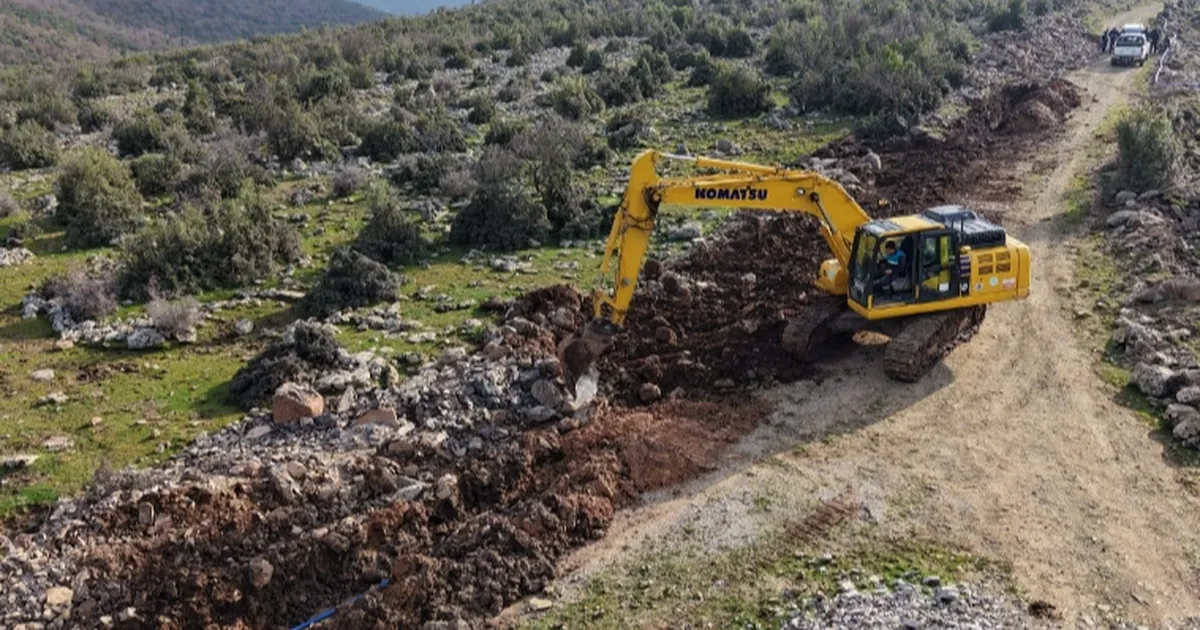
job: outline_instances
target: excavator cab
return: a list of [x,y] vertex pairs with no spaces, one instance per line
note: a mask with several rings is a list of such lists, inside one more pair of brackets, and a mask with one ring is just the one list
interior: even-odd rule
[[872,221],[860,227],[854,239],[850,264],[848,297],[854,309],[875,314],[894,307],[933,302],[960,297],[969,291],[969,259],[964,272],[968,282],[963,282],[964,273],[958,231],[920,217],[900,217],[895,219]]

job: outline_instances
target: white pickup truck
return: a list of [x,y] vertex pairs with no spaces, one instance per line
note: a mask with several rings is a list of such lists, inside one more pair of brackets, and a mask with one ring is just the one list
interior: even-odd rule
[[1145,34],[1136,31],[1122,33],[1117,39],[1113,48],[1111,62],[1112,66],[1125,65],[1143,65],[1150,54],[1150,44]]

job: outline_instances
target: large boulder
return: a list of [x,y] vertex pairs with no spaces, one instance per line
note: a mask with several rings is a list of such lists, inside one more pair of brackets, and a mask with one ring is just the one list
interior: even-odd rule
[[325,402],[323,397],[312,388],[294,383],[286,383],[277,389],[273,398],[272,411],[273,418],[276,423],[285,424],[295,423],[302,418],[311,418],[323,414],[325,409]]
[[129,334],[126,340],[128,348],[132,350],[139,350],[154,349],[162,347],[166,341],[162,334],[153,328],[138,328]]
[[1149,396],[1162,398],[1173,395],[1180,387],[1182,379],[1179,374],[1167,367],[1140,363],[1134,370],[1132,381],[1141,392]]

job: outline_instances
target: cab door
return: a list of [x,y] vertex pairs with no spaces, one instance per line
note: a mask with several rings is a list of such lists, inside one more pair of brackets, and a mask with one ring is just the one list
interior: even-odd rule
[[918,240],[916,296],[918,302],[930,302],[959,297],[958,237],[956,232],[947,230],[935,230],[922,233]]

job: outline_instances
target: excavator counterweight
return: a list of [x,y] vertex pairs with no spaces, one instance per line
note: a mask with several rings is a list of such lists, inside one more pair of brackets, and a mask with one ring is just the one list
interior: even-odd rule
[[[884,361],[886,374],[900,381],[917,381],[942,358],[979,328],[988,304],[1027,298],[1030,282],[1030,248],[966,207],[951,205],[928,209],[921,214],[873,220],[839,184],[818,173],[646,150],[633,161],[630,180],[610,231],[593,299],[595,320],[577,337],[566,341],[561,350],[568,371],[580,375],[613,343],[628,314],[660,207],[717,208],[806,214],[814,217],[833,257],[823,262],[814,284],[825,295],[812,302],[787,327],[780,343],[801,362],[815,360],[828,339],[870,329],[891,337]],[[656,168],[662,161],[677,161],[719,172],[713,175],[663,179]]]

